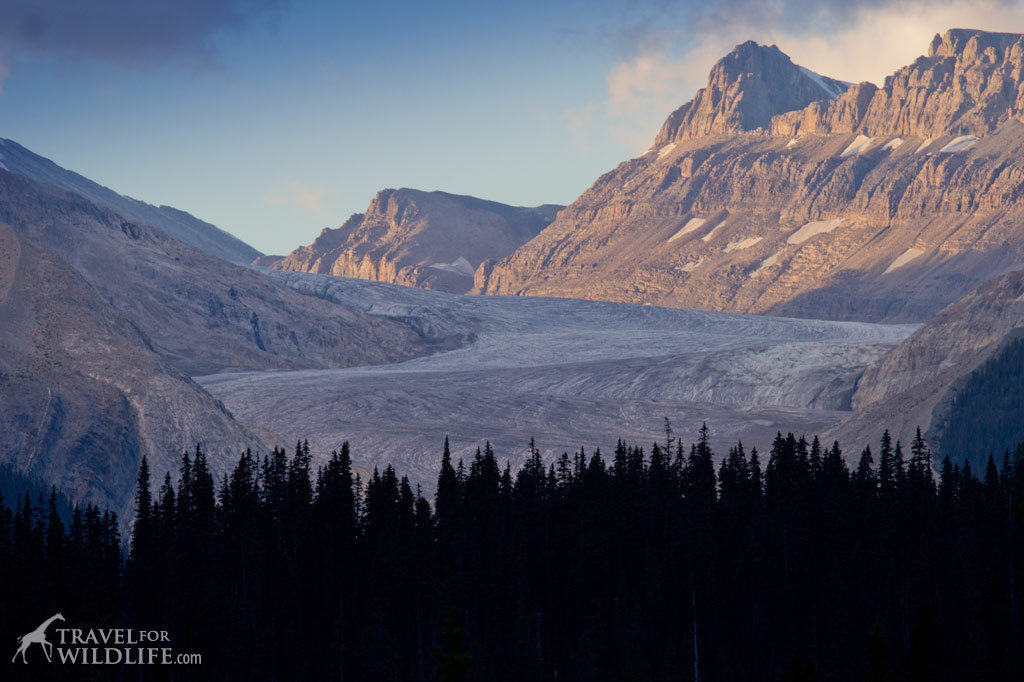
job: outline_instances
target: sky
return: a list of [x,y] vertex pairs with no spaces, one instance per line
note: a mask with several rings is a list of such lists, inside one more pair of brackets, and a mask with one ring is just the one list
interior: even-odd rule
[[516,205],[571,202],[603,173],[648,148],[663,120],[706,82],[709,67],[738,43],[750,39],[777,45],[799,64],[841,80],[875,82],[924,53],[933,35],[953,27],[1024,32],[1024,1],[722,0],[713,3],[659,0],[524,0],[514,3],[480,0],[337,2],[311,0],[1,0],[0,5],[0,134],[125,195],[185,210],[232,233],[265,253],[281,254],[312,241],[324,227],[338,227],[351,213],[363,211],[380,188],[407,187],[467,194]]

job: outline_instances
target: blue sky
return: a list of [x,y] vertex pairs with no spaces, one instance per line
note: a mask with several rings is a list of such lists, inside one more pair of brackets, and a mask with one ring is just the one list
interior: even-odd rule
[[749,38],[776,43],[799,63],[844,80],[876,80],[923,52],[932,34],[956,26],[1024,31],[1020,2],[875,2],[836,3],[724,0],[716,4],[648,0],[540,2],[375,2],[366,4],[272,0],[90,0],[5,0],[0,9],[0,134],[131,197],[184,209],[233,233],[264,252],[285,253],[365,207],[378,189],[403,186],[463,193],[519,205],[571,202],[603,172],[646,149],[664,118],[704,83],[709,66],[736,43]]

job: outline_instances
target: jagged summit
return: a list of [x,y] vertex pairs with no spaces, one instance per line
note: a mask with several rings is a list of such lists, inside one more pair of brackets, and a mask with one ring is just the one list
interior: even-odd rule
[[782,114],[771,121],[770,131],[777,135],[857,133],[869,136],[896,135],[935,138],[947,135],[986,135],[1011,119],[1024,120],[1024,35],[967,29],[951,29],[932,40],[925,55],[886,78],[882,88],[869,83],[858,84],[833,100],[809,104],[805,109]]
[[796,64],[775,45],[763,46],[751,40],[739,45],[717,63],[711,70],[707,87],[698,91],[694,98],[671,114],[658,135],[655,144],[659,146],[681,139],[713,134],[734,133],[766,127],[774,116],[790,111],[802,109],[812,102],[833,98],[845,91],[850,84],[820,75]]
[[765,47],[750,40],[739,45],[712,67],[707,86],[669,116],[655,140],[656,148],[682,139],[763,129],[778,136],[846,134],[919,136],[932,139],[946,135],[986,135],[1010,119],[1024,120],[1024,35],[955,28],[935,36],[923,56],[889,76],[881,86],[866,82],[854,85],[823,76],[798,65],[774,45]]

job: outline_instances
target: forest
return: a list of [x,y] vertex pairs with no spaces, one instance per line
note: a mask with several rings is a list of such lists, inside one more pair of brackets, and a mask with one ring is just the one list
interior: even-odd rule
[[347,443],[317,467],[306,443],[260,456],[245,451],[230,474],[216,479],[201,448],[183,455],[177,476],[153,481],[145,459],[139,469],[135,520],[130,538],[122,542],[116,516],[91,506],[63,514],[56,494],[0,501],[0,634],[14,654],[15,638],[57,610],[78,627],[126,627],[166,630],[176,650],[200,653],[198,666],[48,666],[37,650],[30,665],[4,663],[4,679],[51,679],[511,681],[943,681],[1024,679],[1020,593],[1024,570],[1024,446],[987,460],[984,470],[933,458],[920,432],[906,450],[887,433],[847,463],[840,446],[779,433],[766,453],[737,444],[721,457],[712,452],[705,426],[694,444],[684,445],[666,420],[664,441],[641,447],[620,442],[609,457],[581,450],[546,463],[531,440],[525,463],[515,471],[486,445],[469,461],[453,461],[445,438],[435,493],[430,500],[390,466],[363,477],[354,471]]

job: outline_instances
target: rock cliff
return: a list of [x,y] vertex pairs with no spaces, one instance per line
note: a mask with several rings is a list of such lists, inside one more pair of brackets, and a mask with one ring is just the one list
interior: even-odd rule
[[815,103],[800,111],[793,111],[774,118],[768,127],[778,135],[849,133],[854,132],[870,136],[898,135],[922,138],[935,138],[950,135],[985,135],[1024,113],[1024,35],[985,32],[962,29],[953,29],[934,38],[925,55],[888,77],[881,88],[865,82],[833,100]]

